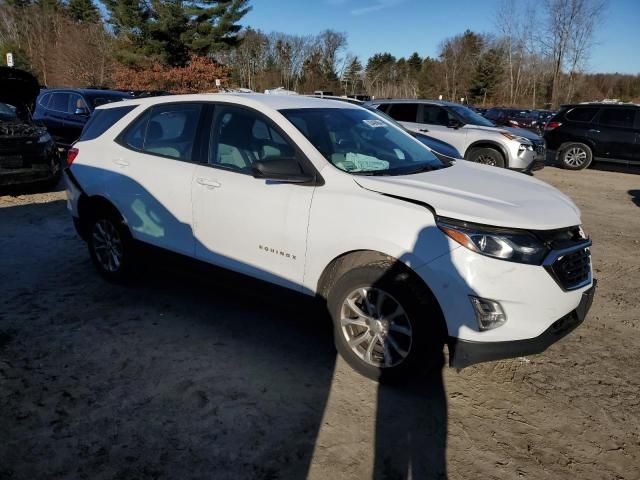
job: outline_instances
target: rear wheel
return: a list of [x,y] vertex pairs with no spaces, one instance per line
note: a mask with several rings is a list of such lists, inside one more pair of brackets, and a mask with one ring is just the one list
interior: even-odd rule
[[103,277],[112,282],[123,282],[129,277],[133,261],[132,256],[132,238],[127,228],[120,217],[110,212],[100,212],[93,216],[88,226],[88,246],[91,258],[95,267]]
[[333,321],[336,347],[344,359],[357,371],[367,377],[382,382],[392,382],[408,378],[442,366],[444,339],[441,314],[425,286],[411,275],[403,265],[392,262],[384,261],[361,266],[349,271],[339,278],[329,292],[328,304]]
[[467,160],[477,163],[504,168],[505,166],[505,160],[502,154],[498,150],[491,148],[486,147],[484,148],[475,148],[470,151],[467,156]]
[[592,151],[587,145],[580,143],[573,143],[565,146],[560,150],[559,159],[561,164],[565,169],[574,170],[581,170],[587,168],[592,161]]

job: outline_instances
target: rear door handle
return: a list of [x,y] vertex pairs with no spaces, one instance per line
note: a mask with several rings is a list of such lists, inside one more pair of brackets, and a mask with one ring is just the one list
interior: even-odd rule
[[210,189],[215,188],[221,187],[220,183],[210,178],[198,177],[197,179],[196,177],[196,182],[200,185],[204,186]]
[[591,129],[590,128],[589,133],[600,133],[600,130],[595,129]]
[[119,159],[115,159],[114,158],[113,163],[121,167],[125,167],[129,166],[129,162],[125,161],[127,160]]
[[429,132],[429,130],[425,128],[421,128],[417,130],[420,132]]

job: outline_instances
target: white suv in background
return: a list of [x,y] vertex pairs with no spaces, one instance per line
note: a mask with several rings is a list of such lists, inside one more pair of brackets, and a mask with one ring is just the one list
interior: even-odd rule
[[148,98],[98,107],[79,141],[69,152],[66,176],[69,211],[98,271],[111,282],[124,279],[131,271],[140,245],[152,245],[323,299],[334,323],[336,348],[355,369],[371,378],[390,381],[436,364],[447,342],[452,366],[461,367],[478,362],[540,352],[584,321],[594,293],[589,247],[591,243],[580,227],[580,212],[569,198],[541,181],[501,169],[488,168],[468,162],[443,162],[406,132],[374,112],[348,103],[297,96],[207,94]]
[[449,143],[462,153],[464,158],[473,162],[528,172],[544,168],[545,153],[544,140],[538,136],[525,131],[517,133],[497,126],[466,106],[445,101],[388,99],[370,101],[367,105],[381,110],[410,130],[429,135],[439,140]]

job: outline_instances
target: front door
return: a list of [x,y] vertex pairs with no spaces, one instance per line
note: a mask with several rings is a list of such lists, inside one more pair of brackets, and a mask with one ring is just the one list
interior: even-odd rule
[[208,164],[196,166],[192,192],[196,257],[206,261],[248,275],[294,289],[300,289],[303,280],[307,229],[314,187],[254,178],[252,174],[252,163],[258,160],[265,161],[285,158],[298,163],[299,158],[292,144],[278,128],[258,112],[242,107],[220,105],[215,107],[210,137]]
[[612,160],[633,161],[635,155],[637,131],[635,127],[635,117],[638,109],[634,107],[605,107],[600,112],[593,127],[589,130],[589,136],[594,139],[598,151],[596,155],[606,159]]
[[422,104],[421,123],[428,130],[428,134],[455,147],[462,155],[466,150],[466,136],[467,132],[464,126],[460,128],[453,128],[448,126],[451,120],[458,120],[444,108],[438,105]]

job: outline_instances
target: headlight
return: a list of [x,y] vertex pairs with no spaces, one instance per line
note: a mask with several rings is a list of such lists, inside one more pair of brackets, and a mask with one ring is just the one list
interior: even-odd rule
[[532,144],[524,143],[519,145],[519,151],[524,151],[529,150],[527,151],[532,151],[534,150],[534,146]]
[[48,143],[53,140],[49,133],[44,133],[38,138],[37,143],[43,144],[44,143]]
[[503,260],[521,263],[537,265],[541,264],[549,251],[542,241],[526,231],[518,231],[472,224],[444,218],[439,218],[438,227],[448,236],[466,248],[483,255]]

